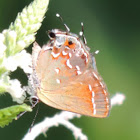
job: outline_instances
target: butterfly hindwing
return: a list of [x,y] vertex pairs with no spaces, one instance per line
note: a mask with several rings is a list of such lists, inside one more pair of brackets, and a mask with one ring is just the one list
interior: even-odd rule
[[[96,117],[105,117],[109,115],[110,104],[107,90],[105,85],[94,66],[93,65],[93,61],[92,56],[88,52],[81,42],[76,41],[70,36],[65,36],[64,43],[59,46],[58,48],[56,43],[53,39],[53,42],[49,43],[40,50],[39,48],[38,55],[36,58],[35,63],[33,62],[35,69],[35,74],[39,82],[39,86],[37,88],[37,95],[42,102],[53,107],[60,109],[78,113],[81,114]],[[71,45],[69,45],[69,41],[73,41]],[[36,43],[34,47],[34,53],[36,49]]]

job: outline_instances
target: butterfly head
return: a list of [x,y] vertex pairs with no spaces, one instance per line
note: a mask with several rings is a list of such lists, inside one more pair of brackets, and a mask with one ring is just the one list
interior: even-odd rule
[[58,48],[59,48],[65,45],[66,47],[67,45],[67,48],[75,50],[73,49],[78,49],[82,46],[80,45],[84,45],[81,39],[75,34],[68,32],[57,29],[53,29],[48,31],[48,35],[52,43],[54,43],[53,45]]

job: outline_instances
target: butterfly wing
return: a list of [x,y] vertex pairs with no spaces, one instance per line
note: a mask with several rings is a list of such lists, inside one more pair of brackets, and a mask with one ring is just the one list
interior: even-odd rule
[[[68,49],[66,40],[64,44],[61,48],[56,48],[55,46],[51,46],[51,43],[44,46],[41,50],[39,49],[38,55],[33,63],[35,69],[35,73],[38,79],[39,83],[37,90],[37,95],[41,101],[48,105],[56,108],[73,112],[85,115],[96,117],[104,117],[108,116],[110,108],[109,96],[105,85],[98,73],[93,66],[93,60],[91,55],[82,48],[83,50],[77,49],[79,50]],[[36,47],[38,45],[34,45],[34,50],[37,50]]]
[[[89,76],[88,72],[87,74],[86,74],[77,81],[78,80],[74,80],[76,81],[70,84],[65,87],[62,87],[59,89],[51,91],[46,90],[42,87],[38,93],[38,97],[45,103],[56,108],[69,111],[74,112],[85,115],[97,117],[104,117],[108,116],[109,110],[109,99],[107,95],[106,89],[101,86],[99,82],[97,82],[94,78],[94,82],[92,77],[87,80],[89,81],[84,81],[81,79],[85,78],[84,76]],[[89,79],[90,80],[92,80],[92,84],[87,84],[87,82],[90,83]]]

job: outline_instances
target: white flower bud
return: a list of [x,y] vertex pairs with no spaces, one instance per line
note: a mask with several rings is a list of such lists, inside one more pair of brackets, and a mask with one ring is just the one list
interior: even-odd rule
[[13,101],[15,101],[19,103],[23,103],[23,102],[26,97],[26,93],[25,92],[21,87],[21,86],[20,82],[16,79],[14,80],[9,80],[9,84],[11,85],[7,86],[6,90],[9,94],[10,92],[10,95],[13,97]]

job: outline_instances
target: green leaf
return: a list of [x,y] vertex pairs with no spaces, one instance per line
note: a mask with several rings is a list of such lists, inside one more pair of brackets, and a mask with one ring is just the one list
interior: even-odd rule
[[0,111],[0,127],[2,127],[2,128],[7,125],[11,122],[14,120],[12,119],[16,119],[18,114],[20,114],[22,112],[27,111],[31,112],[32,111],[31,107],[26,104],[21,104],[23,105],[16,105],[2,109]]

